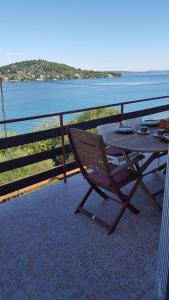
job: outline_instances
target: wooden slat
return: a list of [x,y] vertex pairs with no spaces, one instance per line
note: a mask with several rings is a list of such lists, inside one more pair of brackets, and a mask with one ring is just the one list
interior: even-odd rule
[[111,108],[119,106],[129,105],[133,104],[138,103],[148,102],[156,100],[164,99],[164,100],[168,98],[169,100],[169,95],[165,95],[165,96],[156,97],[146,98],[131,100],[132,101],[116,102],[111,104],[99,106],[84,108],[86,109],[80,109],[68,111],[61,112],[60,114],[66,115],[67,114],[78,113],[88,111],[94,110],[107,108]]
[[[40,182],[48,179],[54,177],[63,173],[63,165],[56,167],[43,172],[26,177],[0,186],[0,196],[19,190],[26,187]],[[68,172],[78,167],[75,161],[74,161],[67,164],[66,165],[66,172]]]
[[107,175],[109,170],[108,166],[108,162],[106,156],[105,149],[102,137],[93,133],[78,129],[72,128],[69,130],[69,134],[71,141],[72,146],[74,150],[74,153],[77,159],[82,166],[85,166],[93,169],[94,170],[98,170],[105,174],[105,176]]
[[[116,114],[118,115],[113,115],[111,116],[98,119],[94,120],[91,120],[79,123],[72,124],[69,126],[66,127],[78,128],[81,129],[86,130],[90,129],[95,128],[100,125],[102,125],[108,123],[113,123],[121,121],[121,114]],[[124,113],[123,118],[123,120],[125,120],[140,117],[149,115],[165,111],[169,111],[169,104],[161,106],[159,106],[151,108],[140,110],[132,112]],[[66,135],[66,130],[65,125],[64,130],[64,131]]]
[[150,108],[145,109],[132,112],[126,113],[125,113],[123,118],[124,120],[129,119],[145,116],[158,113],[166,111],[169,111],[169,104],[165,105],[159,106],[156,107]]
[[98,119],[86,121],[84,122],[71,124],[70,126],[68,125],[69,126],[64,126],[64,133],[67,134],[66,127],[70,127],[75,128],[86,130],[90,129],[95,128],[100,125],[108,123],[119,122],[121,119],[121,115],[119,114],[111,116],[110,116]]
[[28,165],[36,163],[49,159],[55,158],[56,156],[61,155],[60,147],[59,149],[53,149],[39,153],[27,156],[21,157],[3,162],[0,163],[0,173],[23,167]]
[[[2,162],[0,162],[0,173],[1,173],[19,168],[36,163],[49,159],[52,159],[62,155],[62,147],[58,147],[58,148],[53,149],[30,155]],[[69,145],[65,145],[65,153],[67,154],[72,152],[71,149],[70,145],[68,144]]]
[[92,107],[84,108],[86,109],[81,109],[66,111],[52,113],[40,115],[34,115],[29,117],[25,117],[12,119],[4,120],[0,121],[0,124],[6,124],[20,122],[33,120],[38,119],[53,117],[58,117],[62,115],[64,116],[65,115],[75,113],[79,113],[93,110],[100,109],[108,108],[112,108],[116,106],[120,106],[129,105],[137,103],[149,102],[155,100],[165,99],[169,98],[169,95],[164,95],[166,96],[155,97],[139,99],[132,100],[130,101],[118,102],[106,105]]
[[[61,133],[59,128],[53,128],[55,129],[50,129],[31,133],[14,136],[0,139],[0,149],[5,149],[31,143],[49,139],[52,138],[59,137]],[[91,120],[79,123],[71,124],[70,127],[77,128],[85,130],[93,128],[95,128],[100,125],[113,122],[118,122],[122,119],[120,114],[116,115],[115,115],[98,119],[94,120]],[[169,104],[165,105],[147,109],[141,110],[135,112],[125,113],[123,117],[124,120],[138,117],[156,113],[165,111],[169,110]],[[64,134],[67,134],[67,126],[64,126]]]
[[5,149],[14,147],[22,145],[40,141],[58,137],[59,135],[60,137],[60,128],[52,128],[54,129],[50,129],[36,132],[25,134],[9,137],[0,139],[0,149]]

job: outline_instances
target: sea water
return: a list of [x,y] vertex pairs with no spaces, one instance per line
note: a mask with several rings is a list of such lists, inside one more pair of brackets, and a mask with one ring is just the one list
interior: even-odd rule
[[[155,74],[147,73],[141,74],[126,74],[120,77],[107,78],[101,79],[66,80],[62,81],[55,81],[11,82],[5,82],[3,85],[3,89],[4,93],[6,118],[9,119],[24,117],[35,115],[71,110],[103,105],[132,100],[169,95],[169,73],[163,74],[159,73]],[[8,125],[8,130],[15,130],[18,132],[27,132],[34,129],[41,121],[28,121]],[[125,111],[131,111],[169,103],[169,98],[156,101],[139,103],[125,106]],[[2,113],[0,108],[0,117],[2,121]],[[168,113],[163,113],[163,116],[168,116]],[[73,115],[67,117],[64,119],[70,119]]]

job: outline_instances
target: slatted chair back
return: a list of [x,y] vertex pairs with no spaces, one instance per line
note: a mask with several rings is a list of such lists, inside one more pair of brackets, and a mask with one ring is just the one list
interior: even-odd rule
[[86,173],[85,168],[83,167],[97,171],[98,171],[109,178],[109,166],[105,151],[104,143],[103,141],[103,137],[90,132],[74,128],[69,128],[68,130],[68,134],[75,157],[83,174]]

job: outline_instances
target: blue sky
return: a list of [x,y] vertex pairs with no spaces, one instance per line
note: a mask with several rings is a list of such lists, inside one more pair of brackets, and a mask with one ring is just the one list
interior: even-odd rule
[[23,60],[34,59],[45,59],[71,65],[77,67],[89,69],[104,70],[138,70],[161,69],[169,69],[169,0],[77,0],[32,0],[26,1],[22,0],[0,0],[0,65],[4,65],[10,63]]

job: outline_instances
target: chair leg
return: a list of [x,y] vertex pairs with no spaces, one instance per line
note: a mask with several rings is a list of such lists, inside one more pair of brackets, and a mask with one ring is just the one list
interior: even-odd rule
[[[118,215],[112,225],[108,233],[109,234],[113,233],[118,224],[124,213],[127,207],[128,209],[130,206],[131,205],[133,207],[129,202],[130,202],[131,198],[132,197],[126,197],[129,199],[125,200],[124,201],[124,197],[121,197],[121,201],[124,203]],[[133,208],[137,210],[135,207]]]
[[119,200],[112,197],[108,195],[99,188],[97,187],[99,186],[93,186],[94,190],[103,198],[106,200],[109,199],[114,201],[120,204],[122,203],[119,201]]
[[[126,205],[126,206],[129,210],[135,214],[139,214],[140,212],[135,206],[130,203],[129,203],[133,196],[139,184],[139,180],[137,180],[134,185],[132,189],[128,195],[124,195],[121,191],[116,191],[117,194],[120,200],[122,205]],[[126,204],[127,202],[127,206]]]
[[[109,198],[117,202],[117,203],[121,203],[121,202],[117,200],[110,197],[100,189],[96,186],[93,186],[93,189],[101,196],[105,199],[109,199]],[[127,208],[135,214],[139,214],[140,212],[136,207],[129,203],[128,204]],[[132,197],[134,194],[137,188],[138,184],[137,182],[136,182],[133,188],[130,193],[129,198],[133,198]]]
[[136,182],[131,191],[129,195],[127,196],[120,192],[116,194],[118,195],[120,200],[121,200],[122,206],[118,215],[112,225],[108,224],[96,216],[92,214],[83,208],[83,206],[91,193],[94,190],[105,199],[109,198],[101,189],[94,185],[91,185],[87,192],[83,198],[80,203],[77,207],[75,211],[75,213],[78,213],[80,211],[84,212],[86,214],[93,220],[94,220],[102,225],[109,230],[108,233],[109,234],[113,233],[113,232],[118,224],[124,213],[126,209],[127,208],[133,212],[134,214],[138,214],[139,212],[139,210],[129,203],[133,195],[137,188],[139,182],[140,181]]
[[105,193],[99,188],[97,186],[93,185],[93,189],[102,197],[105,199],[109,199],[109,196]]
[[132,212],[135,214],[139,214],[140,212],[136,207],[129,203],[128,202],[127,208]]
[[119,194],[119,197],[123,203],[123,205],[118,215],[112,225],[108,233],[109,234],[113,233],[115,229],[123,215],[126,209],[127,208],[133,212],[134,214],[138,214],[140,211],[131,204],[130,203],[131,200],[139,184],[140,180],[138,179],[134,185],[128,196],[125,196],[121,194],[120,196]]
[[88,198],[91,193],[93,189],[93,186],[91,186],[88,190],[87,192],[83,198],[80,203],[77,207],[75,211],[75,213],[78,213],[80,208],[82,208],[84,204]]
[[[140,182],[138,178],[137,180],[133,187],[128,196],[130,200],[131,200],[133,196],[137,189],[137,187],[138,187]],[[134,214],[139,214],[140,211],[135,207],[133,205],[129,203],[128,202],[127,208],[131,210]]]
[[125,204],[121,209],[119,214],[116,218],[112,225],[111,226],[110,230],[108,232],[109,235],[113,233],[118,224],[124,213],[126,209],[126,208]]

